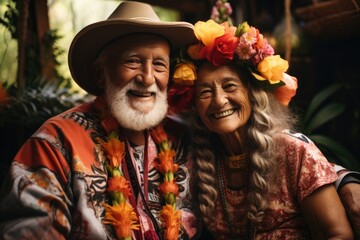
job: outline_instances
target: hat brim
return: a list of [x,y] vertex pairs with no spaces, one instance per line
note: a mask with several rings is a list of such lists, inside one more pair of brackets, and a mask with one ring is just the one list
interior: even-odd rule
[[143,20],[144,21],[134,20],[113,20],[109,19],[92,24],[81,30],[75,37],[70,47],[69,52],[68,59],[70,71],[75,82],[82,88],[89,93],[95,95],[100,95],[102,90],[99,88],[93,80],[91,74],[91,65],[103,47],[113,40],[126,35],[134,33],[145,33],[156,34],[162,36],[169,41],[172,51],[176,51],[180,47],[198,42],[193,32],[193,25],[186,22],[158,22]]

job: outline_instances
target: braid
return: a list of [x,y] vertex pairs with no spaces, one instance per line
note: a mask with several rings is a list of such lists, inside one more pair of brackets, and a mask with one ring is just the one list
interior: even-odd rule
[[252,146],[248,146],[251,160],[252,171],[249,177],[249,180],[251,187],[247,195],[247,199],[249,204],[248,218],[255,222],[260,222],[263,218],[267,203],[265,196],[268,192],[270,176],[269,176],[273,169],[274,159],[273,153],[275,153],[274,148],[274,143],[272,139],[274,123],[268,113],[269,101],[267,95],[264,91],[259,91],[255,90],[251,92],[254,99],[253,104],[252,120],[248,129],[248,139]]
[[211,149],[210,135],[208,131],[204,130],[200,123],[200,119],[194,119],[194,125],[195,127],[193,139],[194,154],[196,159],[195,164],[197,175],[198,194],[199,208],[202,214],[202,217],[205,224],[211,224],[213,216],[212,212],[215,206],[215,202],[217,198],[217,191],[215,187],[217,185],[216,174],[215,156]]

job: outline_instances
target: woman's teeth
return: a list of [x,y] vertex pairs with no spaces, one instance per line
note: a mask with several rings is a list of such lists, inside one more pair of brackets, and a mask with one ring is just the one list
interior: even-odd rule
[[232,109],[233,110],[228,110],[218,113],[212,115],[217,119],[221,118],[226,117],[234,113],[236,111]]

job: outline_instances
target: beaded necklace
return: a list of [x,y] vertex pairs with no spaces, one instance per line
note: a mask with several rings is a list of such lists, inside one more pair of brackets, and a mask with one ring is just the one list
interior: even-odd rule
[[[103,220],[103,224],[111,224],[115,229],[116,234],[119,239],[126,240],[131,240],[131,230],[139,230],[137,214],[128,199],[131,194],[131,186],[124,176],[121,166],[125,159],[125,146],[124,142],[120,141],[117,132],[111,132],[108,137],[107,141],[99,140],[99,142],[106,154],[108,159],[105,163],[109,175],[107,191],[111,193],[112,197],[112,205],[104,204],[105,212],[105,216]],[[180,220],[181,212],[176,209],[176,197],[178,194],[178,187],[173,175],[178,170],[178,165],[174,163],[173,159],[176,155],[175,151],[171,148],[171,144],[164,130],[162,124],[150,131],[154,140],[159,146],[159,153],[155,161],[155,168],[162,174],[163,180],[159,187],[159,191],[164,198],[165,204],[160,212],[160,216],[165,230],[164,235],[164,240],[177,240],[181,224]]]
[[[225,175],[224,162],[223,158],[219,157],[218,156],[217,166],[218,178],[220,194],[221,202],[221,206],[226,223],[227,226],[230,232],[234,233],[234,229],[230,219],[230,214],[228,210],[228,201],[226,195],[226,189],[227,187],[225,181]],[[247,240],[252,240],[254,236],[254,230],[253,225],[251,221],[248,221],[247,234]],[[240,240],[239,236],[231,239],[235,240]]]

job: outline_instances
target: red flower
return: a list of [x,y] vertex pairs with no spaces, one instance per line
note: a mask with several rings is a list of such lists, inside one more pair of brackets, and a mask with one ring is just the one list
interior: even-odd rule
[[194,86],[182,85],[174,83],[169,89],[168,92],[168,96],[169,110],[170,114],[175,114],[184,110],[186,110],[190,109],[194,99],[195,91]]
[[215,66],[219,66],[227,63],[233,60],[234,54],[235,51],[239,41],[239,38],[236,37],[232,34],[226,34],[216,38],[214,42],[214,45],[206,46],[201,50],[200,55],[201,57],[205,58]]

